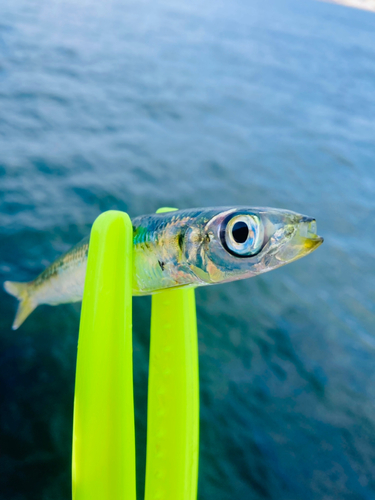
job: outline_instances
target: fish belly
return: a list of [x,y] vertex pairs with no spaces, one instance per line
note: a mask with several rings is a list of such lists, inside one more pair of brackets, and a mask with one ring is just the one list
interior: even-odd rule
[[78,266],[74,265],[67,267],[59,272],[41,281],[35,285],[35,290],[30,292],[38,304],[44,304],[55,305],[65,303],[81,301],[83,296],[84,284],[87,265],[87,261],[86,261],[79,264]]

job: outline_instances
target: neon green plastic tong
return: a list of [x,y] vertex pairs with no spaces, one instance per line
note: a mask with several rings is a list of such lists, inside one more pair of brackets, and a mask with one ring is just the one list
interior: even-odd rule
[[[79,335],[74,408],[72,473],[73,477],[73,500],[136,500],[135,440],[134,423],[132,348],[132,267],[133,233],[130,218],[123,212],[110,211],[100,215],[94,224],[91,233]],[[171,289],[152,295],[151,335],[148,402],[146,476],[145,500],[195,500],[197,495],[199,428],[199,390],[197,334],[194,289]],[[167,212],[175,209],[165,208],[157,212]]]

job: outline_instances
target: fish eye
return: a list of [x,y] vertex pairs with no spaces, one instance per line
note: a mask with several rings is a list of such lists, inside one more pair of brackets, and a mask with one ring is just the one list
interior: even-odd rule
[[264,235],[261,221],[256,215],[242,214],[233,217],[228,221],[222,233],[222,242],[225,248],[232,254],[241,257],[248,257],[257,254],[261,249]]

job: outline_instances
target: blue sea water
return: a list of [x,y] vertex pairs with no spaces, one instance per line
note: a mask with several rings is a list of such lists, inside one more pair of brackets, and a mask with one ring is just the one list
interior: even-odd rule
[[[201,423],[199,499],[364,500],[375,499],[375,58],[375,14],[307,0],[191,1],[163,0],[2,0],[0,7],[0,280],[28,281],[89,232],[93,220],[104,210],[121,209],[133,216],[153,212],[160,206],[192,207],[235,204],[282,207],[316,217],[324,245],[307,258],[251,280],[197,290],[201,392]],[[16,333],[10,330],[16,306],[13,298],[0,291],[0,500],[57,500],[70,498],[70,461],[75,364],[80,306],[39,307]],[[134,300],[134,371],[136,399],[138,494],[142,499],[145,455],[147,373],[150,309],[149,297]]]

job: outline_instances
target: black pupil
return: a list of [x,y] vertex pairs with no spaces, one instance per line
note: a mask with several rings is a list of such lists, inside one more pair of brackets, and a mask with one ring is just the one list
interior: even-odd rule
[[232,231],[232,235],[236,243],[245,243],[248,237],[249,233],[249,229],[246,223],[241,221],[234,223],[234,225]]

